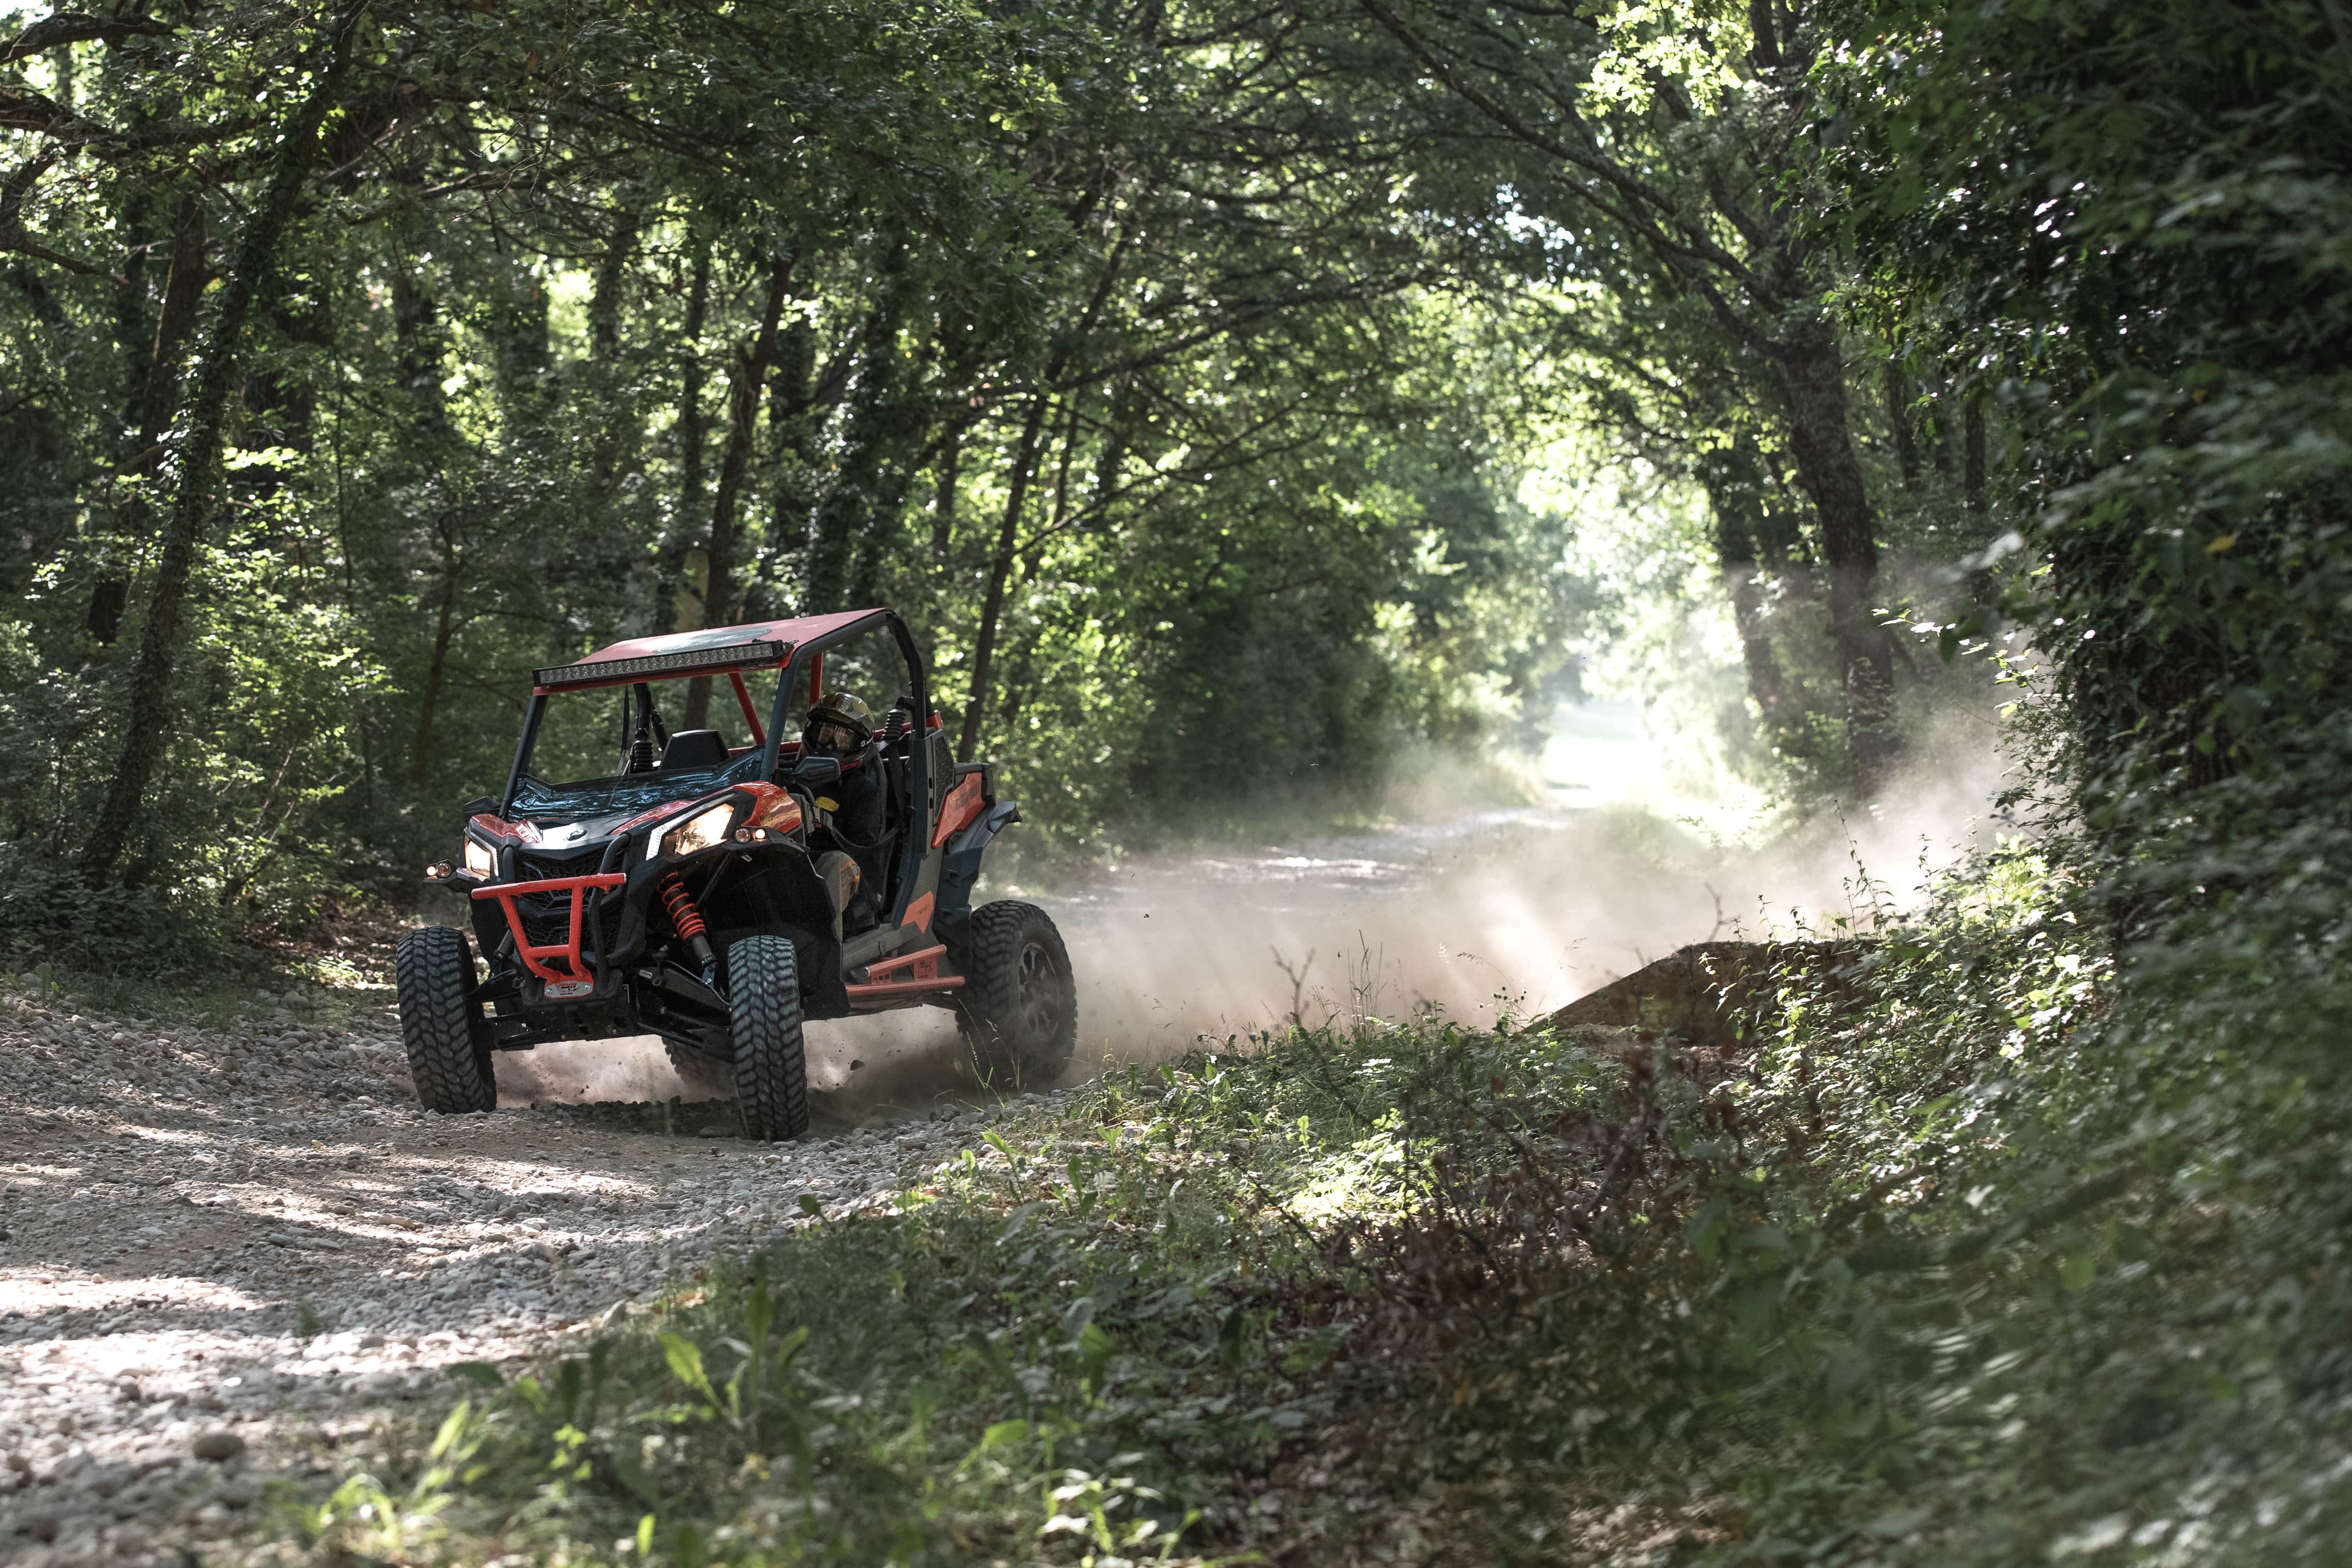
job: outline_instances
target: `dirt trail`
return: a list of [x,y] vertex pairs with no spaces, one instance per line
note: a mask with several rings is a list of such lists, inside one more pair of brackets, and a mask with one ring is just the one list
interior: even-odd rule
[[[957,1098],[940,1061],[847,1094],[821,1095],[814,1135],[787,1148],[735,1140],[730,1105],[553,1104],[445,1118],[416,1110],[387,997],[369,996],[354,1018],[285,1013],[226,1032],[80,1017],[64,1005],[21,993],[0,998],[0,1560],[21,1564],[182,1561],[179,1548],[234,1531],[249,1516],[268,1476],[325,1474],[336,1445],[446,1378],[448,1364],[523,1355],[568,1328],[605,1324],[667,1275],[801,1222],[803,1193],[835,1214],[887,1201],[909,1178],[975,1143],[990,1113]],[[679,1092],[656,1056],[622,1051],[638,1088]]]

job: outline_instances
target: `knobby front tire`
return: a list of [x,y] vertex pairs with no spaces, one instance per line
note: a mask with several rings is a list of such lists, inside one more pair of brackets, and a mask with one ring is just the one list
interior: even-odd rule
[[758,935],[730,945],[727,954],[727,982],[734,1050],[733,1076],[743,1135],[755,1141],[784,1141],[804,1134],[810,1121],[802,1010],[795,949],[788,938]]
[[396,962],[396,990],[403,1040],[420,1103],[425,1110],[458,1113],[495,1109],[497,1096],[488,1030],[477,1006],[466,1000],[473,981],[473,957],[467,936],[455,928],[436,927],[411,931],[399,941]]

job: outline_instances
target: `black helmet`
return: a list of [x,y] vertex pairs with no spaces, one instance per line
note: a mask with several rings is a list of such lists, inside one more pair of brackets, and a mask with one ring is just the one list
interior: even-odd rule
[[874,735],[874,720],[870,708],[854,694],[839,692],[824,695],[810,708],[803,737],[804,750],[815,754],[846,757],[866,748]]

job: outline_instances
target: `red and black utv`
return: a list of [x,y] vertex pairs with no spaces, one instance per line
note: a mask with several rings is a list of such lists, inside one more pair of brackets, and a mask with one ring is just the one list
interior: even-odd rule
[[[985,848],[1019,813],[997,796],[986,764],[956,762],[929,695],[922,656],[896,613],[876,609],[625,641],[537,676],[504,797],[470,802],[459,857],[427,868],[426,881],[469,895],[472,929],[420,928],[401,941],[396,980],[403,1035],[421,1103],[442,1113],[493,1108],[492,1052],[561,1040],[658,1035],[682,1071],[731,1081],[746,1136],[790,1139],[809,1124],[802,1022],[922,1004],[955,1009],[982,1074],[1003,1083],[1050,1082],[1066,1068],[1076,1040],[1076,991],[1065,945],[1048,915],[1025,903],[969,904]],[[862,690],[881,699],[840,703],[877,718],[850,758],[803,747],[811,710]],[[868,810],[853,830],[841,803],[855,786]]]

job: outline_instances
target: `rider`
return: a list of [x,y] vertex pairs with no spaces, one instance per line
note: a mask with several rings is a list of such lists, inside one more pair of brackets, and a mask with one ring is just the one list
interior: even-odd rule
[[815,801],[842,848],[859,863],[860,889],[845,912],[845,929],[870,927],[878,918],[889,868],[890,831],[887,810],[887,781],[872,710],[854,694],[838,692],[824,695],[810,708],[802,738],[803,757],[832,757],[841,761],[841,777]]

